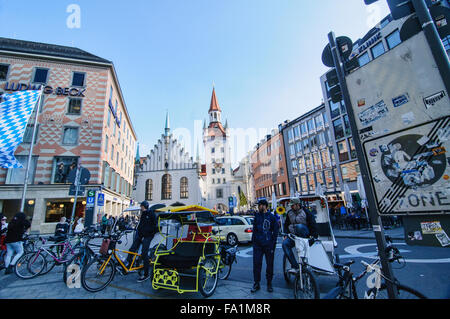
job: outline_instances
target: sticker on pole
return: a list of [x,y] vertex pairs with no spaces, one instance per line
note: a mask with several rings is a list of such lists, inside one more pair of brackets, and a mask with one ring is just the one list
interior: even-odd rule
[[450,116],[443,118],[401,131],[364,142],[363,146],[366,158],[373,159],[368,163],[373,187],[375,191],[378,209],[381,215],[396,215],[410,213],[446,213],[450,212],[450,184],[447,179],[450,174],[450,142],[449,138],[450,128]]

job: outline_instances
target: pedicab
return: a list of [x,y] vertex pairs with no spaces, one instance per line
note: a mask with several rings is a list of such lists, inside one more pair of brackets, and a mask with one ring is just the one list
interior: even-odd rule
[[[337,274],[333,264],[339,263],[339,256],[334,252],[337,247],[337,243],[331,225],[331,218],[330,220],[327,198],[324,196],[300,196],[299,198],[308,208],[314,214],[315,218],[318,235],[318,239],[312,240],[299,237],[294,234],[288,234],[288,229],[282,229],[282,233],[295,241],[295,249],[294,254],[298,262],[305,267],[314,275],[321,275],[332,276]],[[291,269],[291,266],[285,255],[283,261],[283,269],[285,280],[290,283],[295,277],[296,287],[295,292],[298,289],[297,284],[303,285],[302,281],[298,282],[298,278],[299,274]],[[286,200],[277,208],[277,213],[283,214],[283,226],[287,216],[286,209],[283,204],[286,204]],[[315,295],[318,296],[318,287],[316,286],[317,291]],[[317,281],[313,277],[311,281]]]
[[156,290],[161,289],[176,291],[181,294],[191,292],[199,292],[206,298],[212,296],[216,290],[221,259],[220,248],[220,239],[213,234],[212,228],[215,224],[214,211],[198,206],[186,206],[173,208],[169,207],[161,210],[158,219],[158,226],[160,230],[160,234],[166,241],[166,249],[156,248],[153,269],[152,287]]

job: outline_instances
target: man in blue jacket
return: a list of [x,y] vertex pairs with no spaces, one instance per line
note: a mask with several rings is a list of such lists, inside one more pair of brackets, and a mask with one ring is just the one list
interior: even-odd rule
[[253,241],[253,265],[254,285],[251,291],[253,294],[260,289],[261,273],[263,256],[265,256],[266,262],[266,269],[267,289],[269,292],[273,292],[272,282],[273,276],[274,256],[279,230],[279,226],[275,216],[268,211],[269,203],[265,200],[258,201],[258,211],[255,215],[253,226],[252,243]]

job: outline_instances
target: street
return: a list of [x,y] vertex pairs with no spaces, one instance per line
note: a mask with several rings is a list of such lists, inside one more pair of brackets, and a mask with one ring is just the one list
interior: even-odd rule
[[[69,289],[62,281],[62,267],[57,267],[47,275],[29,280],[21,280],[14,275],[0,276],[0,299],[117,299],[202,299],[201,294],[187,293],[183,295],[170,291],[156,291],[152,289],[149,281],[142,283],[136,283],[137,274],[133,273],[126,276],[117,275],[111,285],[101,292],[93,294],[89,293],[82,288]],[[450,276],[446,274],[450,260],[450,255],[448,249],[406,246],[402,241],[396,241],[395,243],[407,261],[406,265],[393,265],[395,275],[402,284],[417,289],[430,299],[446,299],[450,297]],[[275,258],[274,294],[269,294],[265,288],[265,267],[263,267],[262,282],[262,290],[252,295],[250,290],[253,283],[252,264],[252,246],[248,244],[240,245],[237,263],[233,265],[230,277],[227,281],[220,281],[212,299],[286,299],[293,298],[292,284],[287,284],[284,279],[282,271],[282,256],[281,241],[278,243]],[[337,238],[338,245],[337,252],[340,256],[341,262],[353,260],[357,262],[351,267],[356,277],[364,268],[359,261],[363,260],[370,262],[376,250],[375,241],[370,239],[353,239]],[[336,285],[337,277],[328,277],[320,276],[318,281],[322,297]],[[363,298],[366,287],[366,276],[357,285],[359,298]],[[121,246],[123,248],[131,246],[131,240],[125,240]]]

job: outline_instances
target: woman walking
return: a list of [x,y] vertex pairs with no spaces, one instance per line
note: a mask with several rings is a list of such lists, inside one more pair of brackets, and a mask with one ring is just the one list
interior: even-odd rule
[[13,220],[9,223],[6,237],[5,241],[7,248],[7,252],[5,260],[5,275],[12,273],[16,263],[23,254],[23,236],[25,233],[31,226],[30,222],[26,218],[26,216],[22,211],[14,216]]

